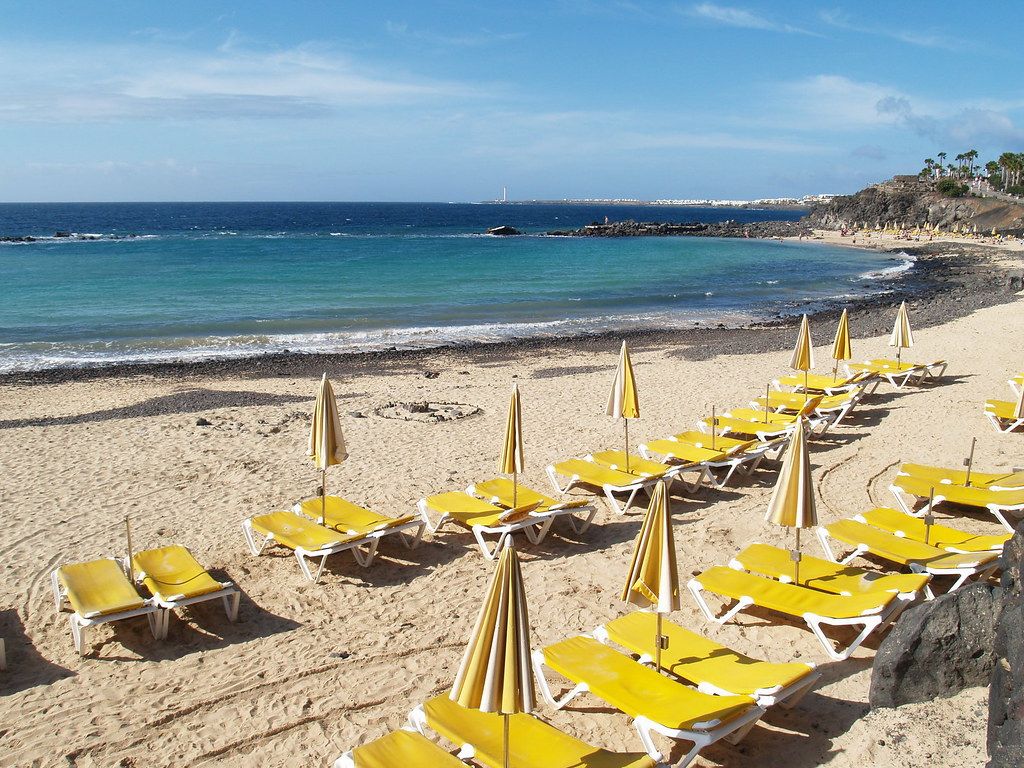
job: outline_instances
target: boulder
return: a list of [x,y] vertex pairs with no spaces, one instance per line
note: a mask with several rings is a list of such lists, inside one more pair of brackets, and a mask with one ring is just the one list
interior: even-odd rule
[[1024,522],[1004,547],[1001,587],[1004,597],[1004,603],[995,638],[995,664],[989,691],[989,714],[987,744],[990,757],[989,768],[1018,768],[1024,764]]
[[989,715],[987,735],[987,746],[990,757],[989,768],[1020,768],[1024,763],[1024,598],[1014,597],[1004,605],[995,640],[995,665],[989,691]]
[[938,697],[948,697],[968,687],[989,685],[995,665],[995,634],[1002,608],[1003,588],[977,583],[907,610],[894,625],[880,646],[873,663],[869,700],[872,707],[894,707],[909,703],[926,702]]
[[513,227],[508,225],[501,225],[503,226],[492,227],[487,230],[487,234],[499,236],[506,236],[521,235],[520,231]]

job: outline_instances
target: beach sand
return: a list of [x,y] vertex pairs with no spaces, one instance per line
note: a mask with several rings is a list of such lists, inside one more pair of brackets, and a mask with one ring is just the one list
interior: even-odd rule
[[[253,558],[245,548],[239,522],[247,515],[285,507],[315,491],[319,477],[304,454],[318,374],[278,375],[273,366],[254,365],[230,374],[201,372],[181,379],[144,372],[61,382],[0,382],[0,563],[0,633],[7,641],[10,671],[0,674],[0,766],[328,765],[340,752],[402,726],[410,709],[449,687],[494,565],[482,559],[469,533],[450,527],[409,552],[390,540],[370,569],[361,569],[347,553],[332,558],[320,584],[306,583],[284,549]],[[610,341],[605,348],[536,345],[492,355],[455,348],[395,357],[341,372],[331,369],[351,458],[328,474],[328,488],[388,515],[411,513],[418,498],[495,476],[510,386],[521,386],[528,469],[521,481],[547,491],[544,467],[552,461],[622,444],[622,425],[602,415],[619,346]],[[1021,435],[996,435],[981,413],[985,397],[1011,398],[1005,381],[1022,367],[1016,344],[1024,332],[1024,298],[917,331],[909,359],[951,361],[942,384],[897,392],[884,385],[844,425],[811,445],[820,519],[826,523],[873,505],[892,505],[888,485],[902,460],[957,466],[977,436],[976,467],[986,469],[1019,465]],[[793,710],[772,710],[738,747],[723,743],[705,749],[697,765],[859,766],[982,765],[985,758],[986,688],[971,689],[929,704],[868,712],[873,637],[846,662],[830,663],[807,628],[755,612],[716,630],[685,594],[674,620],[757,657],[818,662],[823,682]],[[172,620],[169,639],[154,641],[143,618],[90,630],[87,658],[74,652],[66,616],[54,612],[49,572],[61,563],[125,553],[124,516],[131,515],[135,549],[178,543],[243,590],[239,623],[229,624],[219,603],[203,604]],[[598,499],[596,524],[580,538],[561,526],[539,546],[520,544],[535,647],[586,631],[631,609],[618,600],[640,514],[617,517]],[[631,348],[643,414],[630,428],[633,444],[691,427],[712,408],[745,404],[786,368],[787,352],[729,354],[640,339]],[[678,559],[683,580],[757,540],[784,546],[791,538],[762,520],[778,465],[771,464],[728,489],[672,499]],[[556,725],[597,745],[622,751],[642,748],[626,717],[585,696],[566,711],[539,710]],[[479,415],[436,425],[380,418],[372,412],[387,401],[453,401],[480,407]],[[854,317],[855,357],[889,356],[885,336],[866,337]],[[830,368],[831,323],[812,325],[819,372]],[[990,534],[1001,530],[991,517],[958,517],[961,527]],[[819,555],[817,542],[807,536],[807,551]]]

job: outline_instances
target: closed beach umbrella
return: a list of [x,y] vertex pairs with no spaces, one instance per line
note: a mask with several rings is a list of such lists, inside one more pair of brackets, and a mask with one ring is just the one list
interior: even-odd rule
[[832,357],[836,362],[834,368],[834,381],[837,377],[838,365],[840,360],[848,360],[852,358],[852,354],[848,315],[848,311],[844,308],[839,321],[834,339],[832,351]]
[[500,461],[499,472],[513,475],[513,507],[517,506],[517,474],[523,471],[524,465],[524,453],[522,431],[520,396],[518,386],[514,384],[511,396],[505,436]]
[[519,560],[510,538],[502,551],[495,573],[468,644],[450,694],[452,700],[465,707],[503,715],[504,723],[503,747],[505,768],[509,766],[509,715],[532,712],[536,705],[534,683],[531,670],[528,614]]
[[891,336],[888,345],[897,347],[897,362],[900,363],[902,349],[912,347],[914,342],[906,302],[903,301],[898,311]]
[[813,346],[810,334],[808,316],[805,314],[802,319],[796,345],[793,352],[790,363],[790,367],[795,370],[803,371],[805,375],[805,395],[807,391],[807,373],[814,365]]
[[800,529],[816,526],[817,522],[814,491],[811,474],[804,419],[801,415],[791,440],[769,504],[765,519],[774,524],[794,528],[796,532],[796,548],[791,554],[795,567],[794,582],[799,584],[800,540]]
[[608,416],[615,418],[623,418],[625,427],[625,435],[626,471],[629,472],[629,456],[628,419],[639,418],[640,411],[634,374],[626,342],[623,341],[617,366],[616,373],[606,410]]
[[667,647],[667,638],[662,635],[662,615],[680,608],[677,565],[672,525],[665,482],[661,480],[656,485],[635,545],[627,579],[621,597],[626,602],[645,607],[653,607],[657,614],[657,633],[655,639],[655,653],[656,667],[660,671],[661,651]]
[[324,523],[326,507],[326,471],[328,467],[342,463],[348,456],[340,422],[335,396],[330,382],[324,373],[316,398],[307,451],[307,455],[312,458],[314,464],[321,472],[322,515],[320,522]]

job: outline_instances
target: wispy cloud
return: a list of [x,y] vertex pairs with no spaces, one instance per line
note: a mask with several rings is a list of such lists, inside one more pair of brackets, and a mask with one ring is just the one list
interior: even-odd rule
[[710,3],[703,3],[693,6],[686,10],[687,14],[727,26],[757,30],[818,36],[816,32],[774,20],[752,11],[737,7],[717,5]]
[[956,51],[973,50],[978,48],[977,44],[965,38],[955,38],[921,29],[897,29],[880,25],[857,23],[840,10],[824,10],[819,13],[820,20],[831,27],[863,34],[885,37],[915,46]]
[[420,28],[413,28],[404,22],[387,21],[384,26],[388,34],[395,38],[410,40],[441,47],[460,47],[465,48],[482,47],[498,43],[520,39],[525,37],[525,33],[517,32],[494,32],[486,29],[482,29],[473,33],[461,35],[451,35]]
[[5,120],[58,122],[137,119],[292,118],[318,118],[353,107],[419,104],[481,95],[483,91],[466,84],[386,72],[364,65],[342,52],[327,46],[309,43],[289,48],[261,48],[253,46],[232,33],[213,50],[199,51],[170,45],[81,47],[72,51],[43,45],[7,46],[0,52],[0,69],[6,73],[0,84],[0,114]]

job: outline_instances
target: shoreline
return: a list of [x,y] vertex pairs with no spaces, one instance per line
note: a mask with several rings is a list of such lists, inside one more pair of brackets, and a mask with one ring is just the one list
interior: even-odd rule
[[[474,361],[494,361],[522,355],[553,354],[568,351],[599,351],[624,339],[633,346],[658,345],[679,345],[683,358],[694,359],[786,349],[792,342],[790,329],[798,323],[799,310],[736,327],[696,324],[690,328],[639,328],[593,332],[564,336],[522,337],[499,341],[471,341],[420,348],[328,353],[272,352],[234,357],[145,362],[115,362],[0,373],[0,385],[39,385],[99,379],[147,377],[184,379],[214,375],[254,376],[303,375],[325,370],[344,374],[389,366],[418,365],[425,368],[453,355]],[[874,242],[851,243],[837,233],[816,231],[799,242],[875,250],[894,254],[904,253],[915,258],[913,266],[904,273],[885,279],[886,289],[843,303],[831,301],[823,308],[808,313],[813,323],[834,323],[845,305],[857,335],[875,335],[887,332],[892,310],[904,299],[914,305],[915,326],[928,327],[961,317],[976,309],[1012,301],[1016,290],[1023,288],[1020,268],[992,257],[1020,249],[947,240],[919,243],[880,238]],[[785,240],[798,242],[797,236]]]

